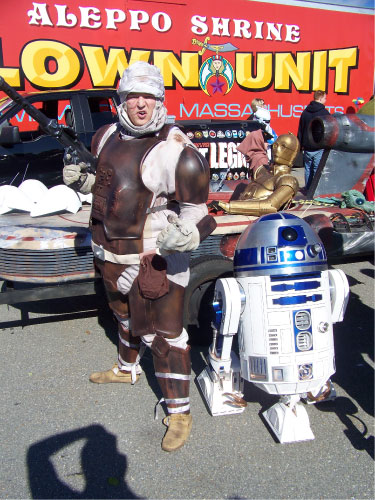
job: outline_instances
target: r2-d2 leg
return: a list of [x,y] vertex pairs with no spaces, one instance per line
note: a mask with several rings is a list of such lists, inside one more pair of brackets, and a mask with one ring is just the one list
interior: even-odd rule
[[213,416],[237,413],[243,413],[246,403],[243,399],[243,381],[240,374],[240,365],[238,357],[232,350],[233,336],[237,334],[241,312],[242,300],[240,289],[237,282],[234,278],[223,278],[216,282],[213,305],[215,312],[215,320],[212,324],[214,336],[212,344],[209,349],[207,360],[207,366],[197,378],[200,387],[210,411]]

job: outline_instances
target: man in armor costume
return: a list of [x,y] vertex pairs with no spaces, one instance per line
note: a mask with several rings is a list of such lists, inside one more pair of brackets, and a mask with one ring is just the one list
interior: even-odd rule
[[272,154],[273,158],[269,166],[262,165],[254,170],[254,178],[237,197],[235,192],[229,202],[215,201],[211,202],[210,207],[217,210],[223,210],[230,214],[238,214],[254,216],[260,216],[265,214],[274,213],[281,209],[290,202],[298,191],[299,186],[297,180],[291,173],[291,168],[299,150],[299,140],[291,133],[280,135],[272,146]]
[[189,394],[191,367],[187,333],[182,324],[185,287],[189,280],[189,253],[198,247],[199,243],[212,232],[216,225],[206,208],[209,182],[209,165],[178,127],[165,124],[167,113],[164,104],[164,84],[159,68],[144,62],[136,62],[125,70],[118,89],[121,103],[118,109],[120,123],[104,126],[93,137],[92,152],[99,157],[96,176],[86,172],[83,165],[65,165],[63,181],[84,193],[93,192],[91,220],[92,243],[96,267],[103,278],[110,307],[118,321],[119,338],[118,361],[111,369],[91,374],[90,381],[94,383],[136,383],[141,373],[140,359],[145,348],[151,347],[156,375],[169,414],[164,420],[167,430],[162,442],[163,451],[173,451],[184,445],[190,433],[192,422],[190,411]]

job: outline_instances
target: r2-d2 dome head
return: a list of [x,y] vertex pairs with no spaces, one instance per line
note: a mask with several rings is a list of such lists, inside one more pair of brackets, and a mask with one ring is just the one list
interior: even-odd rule
[[238,241],[234,257],[234,273],[236,277],[275,275],[287,275],[291,274],[321,271],[327,269],[326,253],[319,237],[306,221],[285,211],[260,217],[256,222],[252,224],[243,232]]

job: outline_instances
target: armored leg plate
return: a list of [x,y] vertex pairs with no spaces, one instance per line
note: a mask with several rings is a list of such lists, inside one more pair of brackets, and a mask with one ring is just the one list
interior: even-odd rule
[[313,440],[314,436],[310,427],[308,415],[305,407],[298,403],[293,406],[287,405],[281,402],[278,402],[262,414],[280,443],[286,443],[309,440]]
[[246,404],[243,400],[243,395],[242,391],[243,385],[243,381],[240,376],[240,364],[237,356],[232,351],[231,356],[231,372],[220,376],[215,372],[209,363],[197,378],[198,383],[209,410],[213,416],[242,413],[244,411]]

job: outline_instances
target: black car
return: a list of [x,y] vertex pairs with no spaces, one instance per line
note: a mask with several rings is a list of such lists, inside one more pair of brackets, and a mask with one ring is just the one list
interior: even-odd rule
[[[9,184],[17,186],[25,179],[38,179],[48,187],[63,183],[62,175],[64,147],[57,139],[44,133],[37,122],[32,119],[21,107],[9,98],[5,98],[0,101],[0,185]],[[78,139],[89,149],[92,137],[96,130],[105,124],[114,122],[118,120],[116,108],[119,103],[119,98],[115,89],[104,89],[102,90],[75,90],[53,91],[23,94],[24,98],[48,117],[55,120],[60,124],[71,127],[75,130]]]
[[[16,102],[8,97],[0,100],[0,185],[9,184],[19,186],[25,179],[38,179],[48,187],[63,183],[62,178],[64,147],[56,138],[45,133],[39,124]],[[77,139],[90,149],[92,136],[101,126],[118,120],[117,109],[119,99],[116,89],[71,90],[25,93],[21,96],[47,117],[54,120],[60,125],[70,127],[75,132]],[[252,121],[194,120],[196,121],[177,121],[176,123],[198,147],[210,164],[211,178],[213,185],[228,178],[235,180],[246,176],[247,168],[245,158],[237,151],[236,147],[249,131],[259,128],[259,123]],[[174,122],[174,117],[168,117],[168,122]]]

